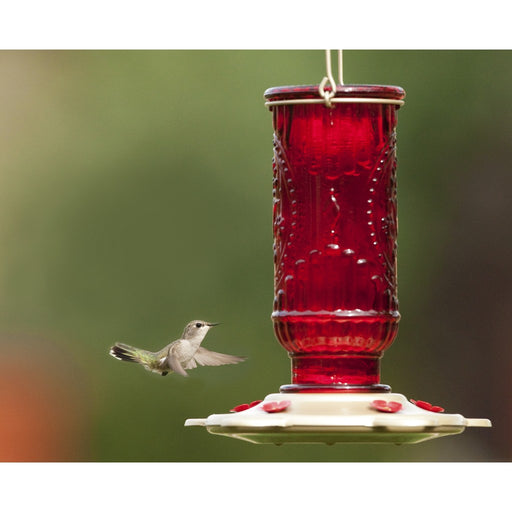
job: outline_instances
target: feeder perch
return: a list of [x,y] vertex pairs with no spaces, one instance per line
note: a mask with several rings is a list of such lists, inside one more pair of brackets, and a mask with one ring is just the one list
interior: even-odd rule
[[265,92],[266,104],[272,113],[274,134],[273,186],[274,282],[274,304],[272,318],[276,337],[291,359],[292,382],[258,403],[224,414],[213,414],[204,419],[187,419],[185,426],[204,426],[209,432],[257,443],[333,443],[344,442],[384,443],[414,443],[463,432],[466,427],[491,427],[488,419],[468,419],[459,414],[446,414],[441,407],[420,401],[410,401],[402,394],[392,393],[389,386],[380,382],[380,362],[383,354],[396,337],[400,316],[398,310],[396,261],[397,219],[396,196],[396,138],[397,110],[404,104],[405,91],[399,87],[375,85],[342,85],[340,51],[339,60],[340,85],[335,83],[330,68],[330,54],[326,51],[327,75],[318,86],[290,86],[271,88]]

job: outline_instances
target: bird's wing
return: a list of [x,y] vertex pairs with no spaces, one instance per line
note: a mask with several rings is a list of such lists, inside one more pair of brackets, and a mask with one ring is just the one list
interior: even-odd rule
[[180,374],[183,376],[187,377],[188,375],[181,365],[176,355],[175,351],[171,348],[168,353],[167,358],[167,363],[170,368],[171,369],[175,372]]
[[210,351],[200,346],[195,353],[193,358],[199,365],[206,366],[216,366],[228,364],[235,364],[243,361],[247,358],[243,357],[236,356]]

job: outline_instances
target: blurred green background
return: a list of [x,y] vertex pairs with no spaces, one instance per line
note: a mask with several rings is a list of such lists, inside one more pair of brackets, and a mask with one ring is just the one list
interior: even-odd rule
[[[398,338],[383,359],[382,381],[409,398],[428,400],[467,417],[487,417],[493,421],[493,429],[469,429],[462,434],[411,446],[343,445],[254,445],[183,426],[185,419],[227,411],[236,404],[262,398],[290,381],[289,358],[273,336],[271,320],[273,286],[271,208],[272,117],[264,106],[263,91],[270,86],[318,83],[326,72],[323,51],[2,51],[0,56],[0,460],[103,461],[512,461],[512,439],[510,318],[512,309],[511,234],[511,51],[344,51],[344,82],[401,85],[408,94],[398,116],[399,295],[402,318]],[[115,340],[154,350],[180,335],[184,324],[196,317],[223,323],[206,337],[205,347],[250,358],[241,365],[193,370],[187,380],[173,375],[164,378],[109,357],[108,349]]]

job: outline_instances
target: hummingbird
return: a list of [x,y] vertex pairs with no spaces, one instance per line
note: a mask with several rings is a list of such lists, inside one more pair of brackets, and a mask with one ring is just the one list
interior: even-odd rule
[[219,323],[211,323],[200,320],[194,320],[187,324],[181,337],[156,352],[141,349],[122,343],[117,343],[110,348],[109,354],[118,359],[124,361],[139,363],[147,370],[165,376],[169,373],[175,372],[185,377],[189,376],[185,370],[196,368],[198,364],[204,366],[218,366],[226,364],[235,364],[243,361],[247,358],[210,351],[200,346],[208,331]]

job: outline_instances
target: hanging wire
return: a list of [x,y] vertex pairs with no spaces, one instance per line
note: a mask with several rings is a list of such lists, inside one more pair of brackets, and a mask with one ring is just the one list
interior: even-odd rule
[[343,76],[343,52],[342,50],[338,50],[338,73],[339,81],[340,85],[344,85]]

